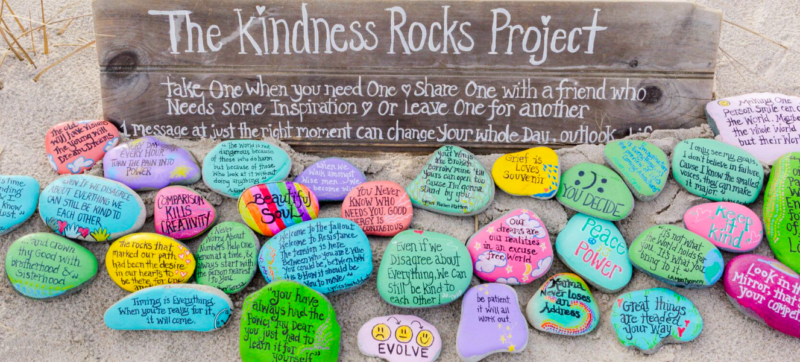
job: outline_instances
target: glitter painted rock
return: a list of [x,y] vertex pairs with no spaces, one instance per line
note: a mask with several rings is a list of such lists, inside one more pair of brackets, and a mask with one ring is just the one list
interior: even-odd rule
[[106,120],[85,120],[60,123],[50,128],[47,132],[45,140],[45,149],[50,166],[60,174],[80,174],[90,169],[98,162],[102,160],[106,152],[115,146],[119,140],[119,132],[115,126]]
[[200,180],[201,174],[200,168],[192,154],[181,148],[161,141],[153,137],[143,137],[120,145],[109,150],[103,158],[103,167],[105,177],[122,183],[134,190],[155,190],[163,188],[169,185],[190,185]]
[[119,239],[111,244],[107,252],[105,262],[108,274],[115,283],[126,291],[132,292],[156,285],[187,283],[192,276],[196,267],[196,260],[190,250],[180,242],[168,237],[153,233],[135,233]]
[[359,329],[357,337],[358,348],[365,356],[377,357],[390,362],[431,362],[437,360],[442,350],[442,339],[436,327],[422,319],[411,315],[391,315],[372,318]]
[[197,267],[195,273],[197,283],[217,288],[228,294],[236,293],[242,290],[250,283],[258,268],[258,253],[260,245],[258,239],[251,229],[241,223],[228,221],[220,223],[210,230],[198,247],[195,257],[197,261]]
[[599,308],[587,284],[577,275],[570,273],[560,273],[548,278],[529,301],[526,308],[526,314],[529,322],[535,329],[545,332],[568,336],[579,336],[592,332],[600,321]]
[[620,176],[608,167],[592,163],[581,163],[570,168],[562,175],[561,184],[556,197],[559,202],[566,207],[575,211],[606,220],[615,221],[626,218],[634,209],[634,199],[629,189]]
[[559,187],[559,182],[561,173],[558,156],[553,150],[547,147],[536,147],[523,151],[504,155],[497,159],[492,167],[492,176],[495,183],[499,188],[509,194],[519,196],[529,196],[540,199],[550,199],[555,195]]
[[341,217],[354,221],[367,235],[386,236],[393,236],[409,227],[413,217],[413,208],[409,197],[405,190],[397,183],[390,181],[373,181],[363,183],[353,188],[343,200]]
[[244,190],[254,185],[258,184],[285,180],[291,168],[291,161],[287,153],[278,147],[263,141],[249,140],[230,140],[221,142],[208,153],[203,160],[202,174],[204,183],[212,190],[224,196],[232,198],[238,198]]
[[314,193],[304,185],[292,182],[271,182],[273,183],[260,184],[247,188],[240,196],[238,202],[238,208],[244,222],[257,233],[268,236],[273,236],[293,225],[312,220],[317,218],[319,211],[319,203]]
[[743,253],[754,250],[760,243],[763,237],[763,226],[757,215],[747,207],[739,204],[723,202],[700,204],[687,210],[683,218],[685,227],[689,230],[704,238],[720,249],[728,252]]
[[0,235],[6,234],[12,231],[18,227],[32,216],[36,209],[40,192],[40,185],[38,181],[31,177],[27,176],[6,176],[4,175],[0,177]]
[[457,351],[462,360],[470,362],[480,361],[493,353],[520,353],[524,351],[528,342],[528,325],[521,311],[517,295],[514,289],[506,284],[490,283],[475,286],[469,289],[462,300],[461,313],[457,337]]
[[214,206],[202,196],[193,190],[182,186],[169,186],[159,191],[155,197],[154,216],[155,232],[179,240],[191,239],[200,235],[213,226],[216,221],[217,215]]
[[764,195],[763,219],[765,231],[770,247],[775,255],[776,259],[796,272],[800,272],[800,231],[797,224],[800,217],[800,213],[795,205],[800,202],[800,152],[793,152],[782,156],[774,163]]
[[340,158],[331,157],[323,159],[305,168],[293,181],[305,185],[318,197],[319,201],[325,202],[330,201],[342,201],[349,192],[355,187],[362,183],[366,182],[366,177],[359,169],[347,161]]
[[654,144],[636,140],[616,140],[608,143],[604,148],[604,158],[607,164],[620,175],[636,198],[643,201],[648,201],[656,198],[665,187],[669,174],[670,161],[667,155]]

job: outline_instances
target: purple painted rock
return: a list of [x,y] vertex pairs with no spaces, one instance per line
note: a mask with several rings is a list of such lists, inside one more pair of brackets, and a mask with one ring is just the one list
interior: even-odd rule
[[182,148],[165,143],[153,137],[142,137],[114,148],[107,152],[103,158],[104,177],[123,183],[134,190],[149,190],[160,189],[170,185],[188,185],[199,181],[201,176],[200,169],[193,155]]
[[717,202],[698,205],[688,209],[684,215],[684,224],[686,228],[709,241],[720,249],[736,253],[742,253],[754,250],[760,243],[763,237],[763,226],[757,215],[747,207],[739,204],[724,202]]
[[104,120],[84,120],[59,123],[48,130],[45,140],[45,148],[49,163],[54,170],[60,174],[80,174],[92,168],[98,161],[102,160],[106,152],[115,146],[119,139],[119,132],[113,124]]
[[362,183],[366,182],[366,177],[359,169],[347,161],[340,158],[331,157],[323,159],[311,165],[295,178],[294,182],[300,183],[306,185],[317,197],[319,201],[342,201],[351,190],[356,186]]
[[775,259],[753,254],[747,254],[738,256],[729,261],[725,269],[724,289],[732,303],[745,314],[751,317],[763,322],[775,330],[794,337],[800,338],[800,309],[798,309],[798,299],[800,299],[800,276],[789,268]]
[[156,233],[180,240],[191,239],[203,233],[215,224],[217,214],[214,207],[202,196],[191,189],[180,186],[170,186],[159,191],[156,196],[154,210],[154,221]]
[[521,353],[526,348],[528,340],[528,324],[520,308],[517,295],[514,289],[508,285],[496,283],[476,285],[466,292],[462,301],[461,317],[457,337],[457,351],[462,360],[470,362],[479,361],[492,354],[504,352],[509,353]]

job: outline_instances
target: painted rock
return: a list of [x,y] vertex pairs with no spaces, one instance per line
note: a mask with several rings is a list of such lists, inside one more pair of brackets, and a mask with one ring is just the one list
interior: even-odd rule
[[5,258],[5,264],[6,274],[13,288],[24,296],[36,299],[48,299],[66,295],[77,291],[87,284],[96,276],[98,269],[98,263],[94,255],[87,249],[65,238],[50,233],[33,233],[19,238],[10,245]]
[[36,209],[39,197],[40,189],[40,185],[36,179],[28,176],[0,176],[0,235],[6,234],[12,231],[18,227],[32,216]]
[[116,284],[126,291],[132,292],[156,285],[186,283],[193,275],[196,265],[195,258],[187,247],[174,239],[154,233],[135,233],[124,237],[112,243],[107,252],[105,263],[109,275]]
[[751,154],[761,161],[770,164],[784,154],[790,152],[800,152],[800,135],[798,127],[795,123],[800,117],[800,97],[769,93],[754,93],[720,99],[707,103],[705,110],[708,122],[715,134],[720,135],[723,142],[743,149]]
[[246,224],[261,235],[272,236],[291,226],[317,218],[319,211],[319,203],[315,195],[304,185],[292,182],[271,182],[273,183],[260,184],[247,188],[241,195],[238,201],[239,212]]
[[377,289],[382,298],[391,305],[408,308],[417,308],[432,307],[451,303],[460,297],[468,288],[472,277],[472,266],[469,252],[461,241],[451,236],[433,232],[424,232],[420,230],[406,230],[396,235],[387,246],[379,267],[377,279]]
[[495,283],[476,285],[467,291],[462,302],[461,315],[457,336],[457,351],[462,360],[470,362],[479,361],[492,354],[504,352],[509,353],[521,353],[527,346],[529,333],[526,320],[520,309],[517,295],[513,288],[507,285]]
[[431,362],[437,360],[442,350],[442,340],[438,331],[433,325],[418,317],[409,315],[390,315],[371,319],[360,328],[357,339],[358,347],[362,354],[373,357],[377,357],[390,362]]
[[218,289],[209,286],[194,284],[176,284],[152,286],[135,292],[125,297],[110,307],[104,315],[104,320],[107,327],[116,330],[151,330],[208,332],[221,328],[229,321],[235,305],[228,296]]
[[362,183],[366,182],[366,177],[359,169],[347,161],[340,158],[331,157],[323,159],[309,166],[293,180],[295,182],[305,185],[318,197],[319,201],[342,201],[354,187]]
[[337,362],[340,350],[341,330],[332,304],[321,294],[297,282],[286,280],[281,280],[269,284],[245,299],[241,316],[239,350],[243,362],[272,361],[294,361]]
[[726,266],[724,282],[724,289],[733,305],[748,316],[760,321],[780,332],[800,339],[800,321],[797,302],[800,297],[800,276],[789,268],[778,261],[761,255],[748,254],[738,256],[729,261]]
[[670,165],[668,156],[654,144],[637,140],[616,140],[608,143],[604,148],[604,158],[607,164],[620,175],[636,198],[643,201],[648,201],[656,198],[664,188],[668,178]]
[[213,226],[216,221],[216,212],[214,206],[193,190],[182,186],[169,186],[159,191],[156,195],[154,209],[155,232],[179,240],[190,239],[200,235]]
[[478,214],[484,211],[492,201],[494,197],[494,184],[490,175],[473,154],[466,150],[456,146],[447,145],[438,149],[429,159],[421,172],[406,189],[414,206],[434,212],[448,215],[467,216]]
[[251,281],[257,270],[257,258],[259,247],[259,242],[255,234],[246,226],[237,222],[223,222],[212,228],[200,244],[195,256],[197,261],[196,276],[197,283],[217,288],[228,294],[236,293],[244,289]]
[[360,286],[370,277],[373,268],[371,248],[367,237],[357,224],[349,220],[338,218],[324,218],[310,221],[290,227],[267,241],[262,248],[258,256],[259,269],[267,282],[286,279],[297,281],[323,294],[337,293]]
[[367,235],[388,236],[393,236],[409,227],[413,216],[413,208],[409,197],[405,190],[397,183],[390,181],[371,181],[359,185],[353,188],[344,199],[342,206],[342,217],[354,221]]
[[723,202],[700,204],[687,210],[683,218],[685,227],[689,230],[704,238],[721,250],[737,253],[742,253],[754,250],[761,242],[763,235],[763,226],[757,215],[747,207],[739,204]]
[[713,244],[696,234],[685,229],[669,225],[656,225],[646,230],[637,237],[630,246],[630,260],[633,266],[639,270],[667,284],[679,287],[694,288],[702,288],[711,286],[719,280],[722,275],[724,267],[724,261],[720,252]]
[[202,175],[204,183],[212,190],[224,196],[238,198],[244,190],[253,185],[284,180],[288,175],[291,168],[291,161],[287,153],[278,147],[262,141],[250,140],[231,140],[221,142],[208,153],[203,161]]
[[582,163],[572,167],[563,174],[560,186],[556,197],[559,202],[566,207],[581,213],[607,220],[614,221],[626,218],[632,211],[634,207],[634,199],[629,189],[620,176],[608,167],[592,163]]
[[49,184],[42,192],[39,199],[39,213],[44,223],[58,234],[71,239],[100,242],[113,240],[138,230],[144,225],[146,210],[143,202],[138,194],[126,186],[118,182],[98,177],[86,175],[63,176]]
[[466,245],[469,251],[474,267],[474,274],[485,281],[509,284],[527,284],[545,274],[549,269],[553,260],[553,251],[548,233],[543,221],[534,212],[524,209],[518,209],[510,212],[482,228],[469,239]]
[[494,182],[500,189],[509,194],[519,196],[529,196],[540,199],[550,199],[555,195],[559,187],[559,182],[561,173],[558,156],[555,151],[547,147],[536,147],[523,151],[504,155],[497,159],[492,167],[492,175]]
[[552,276],[541,286],[528,303],[526,313],[529,323],[536,329],[541,331],[560,335],[573,336],[583,335],[592,332],[599,323],[599,308],[588,286],[579,276],[569,273],[561,273]]
[[618,340],[624,347],[637,349],[647,354],[656,353],[662,344],[683,343],[692,341],[700,334],[703,328],[703,320],[698,310],[690,300],[673,291],[662,287],[631,292],[622,295],[613,303],[611,315],[611,323],[617,335]]
[[115,126],[106,120],[86,120],[84,121],[73,121],[57,124],[48,130],[45,140],[45,148],[49,164],[58,174],[78,174],[90,169],[99,161],[103,159],[104,154],[115,146],[119,140],[119,132]]
[[800,152],[793,152],[780,157],[773,166],[764,196],[763,221],[766,234],[770,247],[778,260],[796,272],[800,272],[800,231],[796,225],[800,216],[800,212],[795,205],[800,202]]
[[200,180],[201,174],[200,168],[192,154],[182,148],[161,141],[153,137],[143,137],[110,149],[103,158],[104,177],[123,183],[134,190],[154,190],[163,188],[169,185],[190,185]]
[[711,139],[689,139],[678,143],[673,152],[672,165],[673,176],[677,182],[692,194],[714,201],[722,201],[746,204],[754,202],[761,190],[764,179],[763,167],[757,159],[742,149]]

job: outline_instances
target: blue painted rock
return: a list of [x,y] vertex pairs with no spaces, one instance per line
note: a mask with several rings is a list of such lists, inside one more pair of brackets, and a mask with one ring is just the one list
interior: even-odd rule
[[238,198],[244,190],[253,185],[257,184],[285,180],[291,168],[291,161],[287,153],[278,147],[262,141],[248,140],[230,140],[222,142],[212,149],[204,158],[202,172],[204,183],[212,190],[224,196],[232,198]]
[[547,147],[535,147],[527,150],[515,153],[506,154],[497,159],[493,165],[491,171],[494,182],[500,189],[511,195],[528,196],[540,199],[549,199],[554,197],[559,187],[561,173],[558,156],[555,151]]
[[800,272],[800,231],[797,225],[799,217],[796,205],[800,202],[800,152],[793,152],[780,157],[773,166],[764,196],[763,218],[765,231],[770,247],[778,260],[796,272]]
[[648,201],[656,198],[665,187],[669,173],[669,158],[661,149],[651,143],[635,140],[616,140],[608,143],[604,149],[604,158],[608,165],[620,175],[636,198],[643,201]]
[[728,252],[741,253],[752,251],[759,245],[763,237],[763,226],[757,215],[747,207],[739,204],[723,202],[700,204],[688,209],[684,215],[684,227],[704,238],[720,249]]
[[180,240],[190,239],[200,235],[213,226],[217,218],[217,213],[213,205],[202,196],[193,190],[182,186],[169,186],[159,191],[156,195],[154,202],[154,224],[156,233],[171,237]]
[[709,287],[718,281],[722,275],[724,267],[724,261],[720,252],[713,244],[696,234],[685,229],[669,225],[656,225],[642,232],[633,242],[630,247],[630,260],[633,266],[639,270],[667,284],[679,287],[694,288],[702,288]]
[[342,292],[361,285],[370,277],[373,268],[371,248],[367,237],[357,224],[347,219],[335,218],[313,220],[290,227],[267,241],[263,246],[258,257],[258,264],[262,274],[268,283],[273,281],[286,279],[300,282],[321,293],[326,294]]
[[37,180],[28,176],[0,176],[0,235],[6,234],[14,230],[31,217],[35,211],[38,201],[40,190],[40,186]]
[[200,244],[196,253],[197,265],[195,274],[197,283],[212,286],[219,289],[228,294],[236,293],[242,290],[250,283],[258,268],[258,261],[259,241],[251,229],[241,223],[233,222],[223,222],[214,227],[206,236]]
[[581,213],[607,220],[614,221],[626,218],[632,211],[634,207],[634,198],[622,178],[612,170],[602,165],[591,163],[581,163],[570,168],[562,175],[560,187],[556,196],[558,201],[566,207]]
[[568,267],[592,285],[604,292],[611,293],[621,290],[628,284],[632,276],[633,268],[629,260],[627,244],[617,227],[611,222],[578,213],[570,219],[566,226],[558,235],[555,248],[559,259]]
[[151,330],[208,332],[221,328],[229,321],[234,308],[234,304],[227,295],[218,289],[204,285],[190,284],[178,284],[155,286],[140,290],[125,297],[110,307],[104,315],[104,320],[107,327],[116,330]]
[[13,288],[24,296],[36,299],[48,299],[67,295],[79,290],[90,282],[97,275],[98,263],[94,255],[87,249],[65,238],[50,233],[35,233],[21,237],[11,244],[5,258],[5,267],[7,276]]
[[593,331],[598,324],[600,319],[599,308],[588,286],[579,276],[569,273],[561,273],[552,276],[538,289],[528,303],[526,313],[529,323],[538,330],[559,335],[574,336],[584,335]]
[[39,199],[39,213],[44,223],[58,234],[74,240],[103,242],[114,240],[140,229],[144,223],[146,215],[144,203],[138,194],[126,186],[118,182],[98,177],[86,175],[74,175],[57,178],[43,190]]
[[58,174],[79,174],[91,169],[96,163],[102,160],[106,152],[115,146],[119,140],[119,132],[113,124],[104,120],[86,120],[59,123],[48,130],[45,140],[45,148],[49,164]]
[[359,169],[347,161],[340,158],[331,157],[323,159],[309,166],[293,180],[296,182],[305,185],[318,197],[319,201],[342,201],[349,192],[356,186],[362,183],[366,182],[366,177]]
[[239,212],[246,224],[261,235],[272,236],[291,226],[311,220],[316,219],[319,213],[319,203],[314,193],[304,185],[293,182],[273,182],[271,183],[254,185],[243,192],[238,201]]
[[480,361],[493,353],[522,353],[527,346],[529,333],[525,317],[521,311],[517,295],[513,288],[505,284],[489,283],[472,287],[464,296],[461,309],[461,316],[457,336],[457,351],[462,360],[470,362]]
[[691,139],[680,142],[675,148],[672,155],[672,169],[675,180],[692,194],[714,201],[722,201],[749,204],[756,200],[764,182],[764,174],[763,167],[757,159],[742,149],[712,139]]
[[441,337],[436,327],[422,319],[411,315],[392,315],[372,318],[359,329],[357,341],[359,349],[364,355],[375,357],[391,362],[431,362],[437,360],[443,347]]
[[192,154],[181,148],[161,141],[153,137],[143,137],[115,147],[107,152],[103,158],[104,177],[123,183],[134,190],[151,190],[160,189],[170,185],[190,185],[200,180],[201,174],[200,168]]
[[192,276],[196,267],[196,261],[190,250],[180,242],[168,237],[153,233],[135,233],[124,237],[112,243],[107,252],[105,262],[107,271],[111,279],[124,290],[132,292],[156,285],[186,283]]
[[681,343],[690,342],[700,335],[703,328],[703,320],[698,310],[690,300],[673,291],[663,288],[654,288],[624,294],[617,298],[612,307],[611,322],[616,333],[619,341],[624,347],[637,349],[647,354],[656,353],[662,344]]

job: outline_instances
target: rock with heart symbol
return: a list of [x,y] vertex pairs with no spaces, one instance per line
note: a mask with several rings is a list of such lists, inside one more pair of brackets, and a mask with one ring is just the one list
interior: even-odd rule
[[8,176],[2,175],[0,178],[0,235],[6,234],[12,231],[18,227],[32,216],[36,209],[40,192],[40,183],[35,179],[28,176]]
[[373,267],[371,246],[367,237],[357,224],[347,219],[335,218],[324,218],[306,222],[289,227],[265,242],[258,256],[258,266],[267,283],[279,280],[293,280],[304,284],[318,292],[325,294],[339,293],[362,285],[370,277]]
[[90,169],[98,162],[103,159],[104,155],[119,142],[119,132],[113,124],[104,120],[85,120],[83,121],[73,121],[56,124],[48,130],[45,140],[45,148],[49,164],[58,174],[80,174]]
[[260,244],[256,236],[251,229],[241,223],[228,221],[221,223],[212,228],[199,245],[195,256],[197,260],[196,279],[198,284],[208,285],[219,289],[228,294],[236,293],[242,290],[250,283],[258,268],[258,253]]
[[357,337],[358,349],[366,356],[377,357],[390,362],[431,362],[437,360],[442,350],[442,340],[436,327],[422,319],[412,315],[388,315],[374,318],[365,323],[359,330]]
[[782,156],[774,163],[764,195],[763,218],[765,233],[776,259],[796,272],[800,272],[800,247],[797,242],[800,235],[800,228],[796,227],[798,216],[796,206],[800,201],[800,152],[792,152]]
[[351,190],[344,199],[342,206],[342,217],[353,221],[360,226],[367,235],[388,236],[393,236],[409,227],[413,217],[413,208],[409,197],[405,190],[397,183],[390,181],[372,181],[360,184]]
[[703,328],[703,320],[699,311],[690,300],[673,291],[663,288],[654,288],[626,293],[617,298],[612,306],[611,321],[619,342],[625,347],[638,349],[647,354],[655,353],[663,344],[680,343],[690,342],[699,336]]
[[210,189],[224,196],[237,199],[245,189],[256,184],[273,182],[285,180],[291,168],[291,160],[286,152],[278,147],[263,141],[249,140],[230,140],[222,142],[213,148],[203,159],[202,175],[203,181]]
[[200,168],[192,154],[184,149],[161,141],[153,137],[142,137],[118,146],[107,152],[103,158],[103,168],[105,177],[122,183],[134,190],[154,190],[163,188],[169,185],[190,185],[200,180],[201,174]]
[[547,147],[536,147],[523,151],[504,155],[497,159],[492,167],[492,176],[495,183],[500,189],[511,195],[528,196],[540,199],[550,199],[555,195],[559,187],[561,173],[558,156],[555,151]]
[[538,289],[528,303],[526,310],[528,321],[535,329],[545,332],[568,336],[578,336],[592,332],[600,321],[599,308],[587,284],[577,275],[570,273],[561,273],[552,276]]
[[604,148],[604,158],[607,164],[621,176],[635,197],[640,200],[645,201],[653,200],[658,196],[665,186],[668,178],[670,165],[668,156],[658,147],[652,143],[636,140],[617,140],[608,143]]
[[628,187],[620,176],[612,170],[605,166],[592,163],[581,163],[570,168],[562,175],[560,187],[556,196],[558,201],[563,205],[568,208],[584,214],[606,220],[615,221],[626,218],[632,211],[634,207],[634,199]]
[[291,226],[317,218],[319,211],[319,203],[314,193],[307,186],[293,182],[274,182],[263,184],[257,184],[246,189],[238,199],[238,211],[247,225],[258,233],[267,236],[273,236]]
[[363,172],[347,161],[340,158],[333,157],[323,159],[305,168],[293,181],[302,184],[308,187],[317,197],[319,201],[342,201],[349,192],[355,187],[367,181]]
[[527,346],[529,333],[528,324],[521,310],[516,291],[508,285],[495,283],[476,285],[468,290],[464,296],[461,308],[461,317],[457,334],[457,351],[462,360],[469,362],[477,362],[492,354],[499,353],[522,353]]
[[169,186],[159,191],[156,195],[154,202],[154,221],[156,233],[171,237],[180,240],[190,239],[200,235],[213,226],[216,221],[217,214],[213,205],[202,196],[193,190],[182,186]]
[[186,283],[192,276],[196,267],[195,257],[185,245],[174,239],[154,233],[135,233],[119,239],[111,244],[107,252],[105,263],[109,275],[116,284],[126,291],[132,292],[156,285]]
[[687,210],[683,217],[684,225],[687,229],[706,239],[721,250],[737,253],[744,253],[754,250],[760,243],[763,237],[763,226],[757,215],[749,208],[739,204],[722,202],[697,205]]

